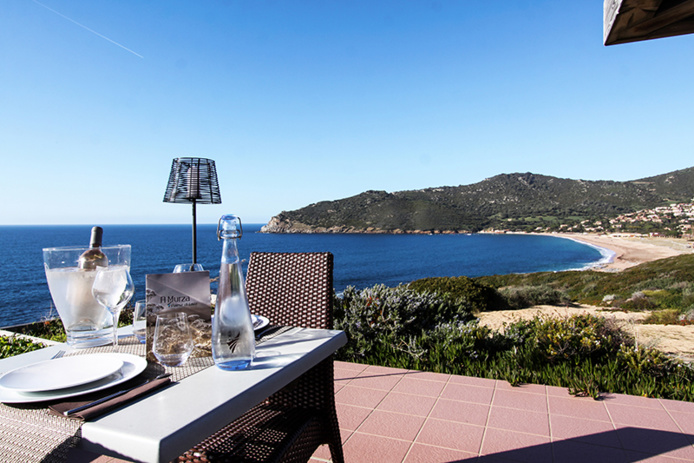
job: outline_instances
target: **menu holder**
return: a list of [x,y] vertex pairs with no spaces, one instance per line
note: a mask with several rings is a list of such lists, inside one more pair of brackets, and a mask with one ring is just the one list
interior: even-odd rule
[[209,270],[192,272],[157,274],[146,275],[146,301],[147,327],[146,344],[147,360],[157,362],[152,350],[153,338],[157,314],[167,312],[183,312],[187,314],[193,337],[195,348],[191,356],[196,357],[202,357],[211,356],[211,304]]

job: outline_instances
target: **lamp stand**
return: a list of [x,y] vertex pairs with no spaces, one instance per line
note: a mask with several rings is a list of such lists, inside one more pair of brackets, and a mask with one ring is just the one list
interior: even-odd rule
[[192,262],[191,266],[190,271],[193,271],[196,263],[197,263],[196,241],[196,200],[192,198]]

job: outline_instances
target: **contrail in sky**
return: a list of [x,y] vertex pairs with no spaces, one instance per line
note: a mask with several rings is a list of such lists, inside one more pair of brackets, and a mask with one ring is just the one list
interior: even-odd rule
[[36,0],[31,0],[35,3],[43,7],[65,19],[90,32],[110,42],[142,59],[145,58],[144,57],[132,50],[109,38],[99,33],[76,21],[47,6],[43,4]]

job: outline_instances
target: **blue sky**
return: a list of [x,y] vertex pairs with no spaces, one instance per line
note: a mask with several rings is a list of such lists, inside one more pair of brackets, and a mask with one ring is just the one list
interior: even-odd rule
[[223,213],[236,213],[248,223],[266,223],[274,214],[320,201],[345,198],[370,189],[396,191],[475,183],[500,173],[529,172],[585,180],[631,180],[694,166],[692,128],[694,35],[606,47],[602,45],[602,0],[425,1],[409,0],[222,1],[130,0],[3,0],[0,4],[0,144],[2,165],[0,224],[83,224],[190,223],[190,206],[162,203],[171,162],[174,157],[206,157],[216,160],[223,204],[198,206],[198,223],[214,223]]

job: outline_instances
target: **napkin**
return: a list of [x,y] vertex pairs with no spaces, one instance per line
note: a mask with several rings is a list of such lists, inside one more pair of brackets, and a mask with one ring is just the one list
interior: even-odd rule
[[107,401],[100,403],[70,415],[69,418],[77,418],[86,421],[93,419],[115,409],[144,396],[154,391],[171,383],[171,377],[164,377],[144,383],[139,379],[140,385],[134,385],[130,381],[122,384],[120,388],[112,388],[69,399],[69,401],[55,403],[49,406],[50,413],[56,415],[64,416],[64,412],[87,404],[122,390],[132,389],[127,392]]

